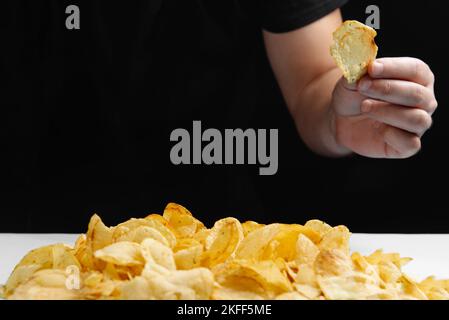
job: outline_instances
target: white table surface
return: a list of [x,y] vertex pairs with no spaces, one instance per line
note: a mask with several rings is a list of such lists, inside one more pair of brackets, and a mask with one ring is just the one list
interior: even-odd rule
[[[407,265],[404,269],[406,273],[417,280],[421,280],[430,275],[434,275],[438,278],[445,278],[449,279],[449,234],[441,235],[411,235],[389,234],[353,234],[351,240],[351,246],[352,250],[367,255],[378,249],[384,249],[385,252],[397,252],[406,257],[412,257],[414,260]],[[78,235],[72,234],[0,234],[0,284],[4,284],[17,262],[30,250],[44,245],[56,243],[65,243],[73,245],[75,240]]]

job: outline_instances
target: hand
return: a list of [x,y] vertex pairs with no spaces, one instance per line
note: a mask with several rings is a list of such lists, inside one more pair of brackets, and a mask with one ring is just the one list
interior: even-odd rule
[[412,58],[384,58],[377,60],[370,65],[367,76],[363,78],[355,85],[349,85],[344,78],[339,81],[334,89],[332,101],[332,109],[335,115],[335,136],[338,143],[342,146],[360,155],[375,158],[407,158],[416,154],[421,148],[421,137],[432,126],[432,115],[438,106],[434,93],[434,75],[428,66],[422,61]]

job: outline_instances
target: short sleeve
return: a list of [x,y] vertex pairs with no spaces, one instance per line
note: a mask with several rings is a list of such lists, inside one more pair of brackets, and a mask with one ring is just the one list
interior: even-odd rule
[[323,17],[344,5],[349,1],[347,0],[255,0],[253,3],[253,13],[261,28],[274,33],[279,33],[291,31],[307,25]]

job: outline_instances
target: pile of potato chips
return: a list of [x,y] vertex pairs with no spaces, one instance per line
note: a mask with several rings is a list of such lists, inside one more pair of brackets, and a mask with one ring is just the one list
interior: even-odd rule
[[142,219],[131,219],[114,227],[107,227],[96,214],[91,218],[87,232],[79,237],[73,247],[58,244],[42,247],[29,252],[14,269],[2,291],[2,295],[8,299],[298,299],[449,299],[449,280],[437,280],[431,277],[418,284],[401,272],[401,267],[411,259],[377,251],[366,257],[358,253],[350,254],[349,242],[350,232],[345,226],[332,227],[318,220],[308,221],[305,225],[276,223],[265,225],[251,221],[240,223],[236,218],[225,218],[217,221],[209,230],[185,208],[171,202],[165,209],[162,215],[152,214]]

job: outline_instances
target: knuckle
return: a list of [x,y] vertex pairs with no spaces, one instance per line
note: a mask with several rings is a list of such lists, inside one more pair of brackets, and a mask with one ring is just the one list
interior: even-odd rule
[[417,87],[413,89],[410,95],[413,103],[417,106],[421,106],[421,105],[425,104],[426,100],[426,93],[424,89],[418,86]]
[[384,81],[380,88],[381,93],[386,96],[390,95],[392,92],[392,85],[391,81]]
[[435,111],[438,107],[438,102],[434,97],[431,102],[429,104],[429,108],[431,113],[435,112]]
[[429,115],[424,111],[420,111],[414,118],[414,125],[415,125],[419,128],[423,129],[424,130],[428,130],[432,125],[432,119],[430,115]]
[[416,79],[422,78],[429,79],[430,83],[434,83],[435,81],[435,77],[429,65],[420,59],[414,58],[414,78],[418,78]]

